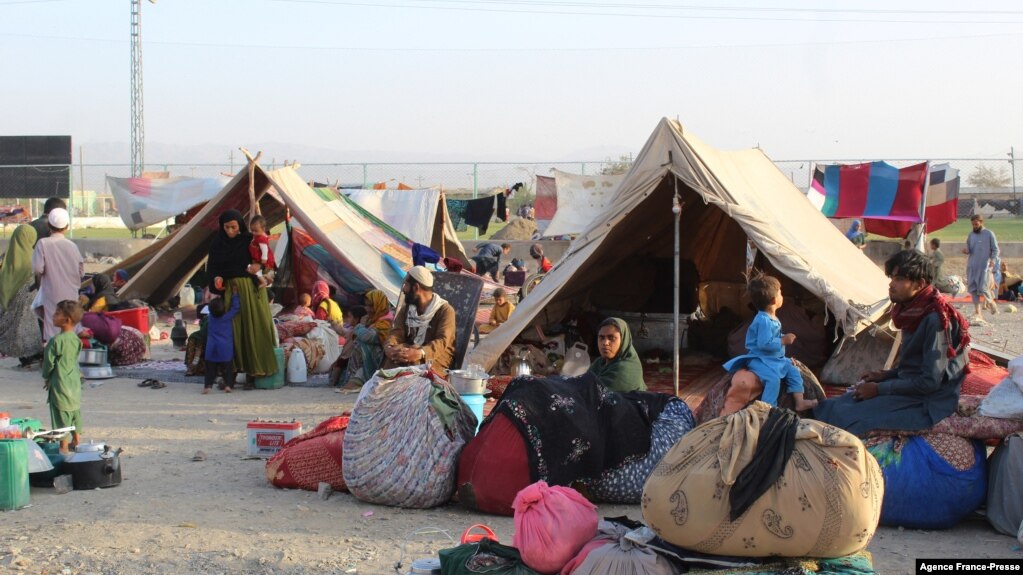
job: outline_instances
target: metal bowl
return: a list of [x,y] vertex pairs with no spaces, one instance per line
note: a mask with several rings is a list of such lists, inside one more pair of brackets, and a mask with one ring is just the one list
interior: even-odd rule
[[483,373],[483,377],[479,377],[479,374],[465,370],[449,370],[448,374],[450,383],[460,395],[481,395],[486,393],[486,383],[490,376]]
[[115,377],[110,365],[102,365],[100,366],[81,366],[81,370],[82,374],[85,379],[107,379]]
[[78,359],[79,364],[102,366],[108,364],[108,359],[107,350],[103,349],[82,349],[79,354]]

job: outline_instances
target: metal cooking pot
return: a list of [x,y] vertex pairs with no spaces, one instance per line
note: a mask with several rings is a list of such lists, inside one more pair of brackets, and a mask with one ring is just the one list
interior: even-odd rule
[[103,349],[82,349],[79,354],[78,361],[80,364],[87,365],[104,365],[108,363],[108,359],[107,350]]
[[483,395],[486,391],[486,383],[489,378],[488,374],[480,374],[466,370],[449,370],[448,374],[450,383],[460,395]]
[[85,379],[106,379],[113,378],[114,374],[110,365],[101,365],[97,366],[81,366],[81,373]]
[[119,455],[123,450],[119,448],[112,452],[110,446],[99,443],[91,442],[77,445],[74,453],[66,458],[62,467],[64,472],[72,475],[74,489],[79,490],[113,487],[119,485],[122,479]]

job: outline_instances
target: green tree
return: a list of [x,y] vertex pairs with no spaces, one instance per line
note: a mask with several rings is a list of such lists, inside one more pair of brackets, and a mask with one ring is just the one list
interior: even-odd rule
[[991,188],[999,188],[1008,187],[1011,183],[1011,179],[1008,170],[1005,166],[994,167],[986,164],[980,164],[975,169],[967,178],[967,183],[972,186],[976,187]]
[[620,155],[616,161],[609,158],[605,161],[600,171],[600,175],[616,175],[626,173],[631,167],[634,161],[631,154],[626,155]]

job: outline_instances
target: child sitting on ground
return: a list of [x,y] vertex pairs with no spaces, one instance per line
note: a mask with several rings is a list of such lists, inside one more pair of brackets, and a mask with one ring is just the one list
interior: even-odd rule
[[298,297],[298,303],[293,311],[293,315],[304,317],[314,317],[314,314],[311,308],[312,299],[310,294],[306,293],[301,293]]
[[785,357],[785,346],[793,343],[797,337],[793,334],[781,334],[781,325],[775,313],[782,306],[784,301],[779,280],[773,277],[760,274],[749,281],[748,292],[753,305],[759,310],[747,332],[745,343],[747,354],[734,358],[723,365],[733,376],[733,386],[740,372],[745,378],[751,374],[757,378],[762,386],[761,401],[776,406],[779,400],[780,384],[783,379],[786,384],[786,391],[793,395],[795,411],[804,411],[817,405],[817,401],[804,399],[803,395],[804,387],[801,374],[791,359]]
[[269,245],[269,237],[266,231],[266,220],[262,215],[252,217],[249,226],[250,231],[253,237],[249,250],[252,262],[261,265],[261,270],[254,275],[257,279],[258,287],[264,288],[269,286],[274,278],[276,266],[274,255]]
[[75,327],[80,321],[83,315],[83,309],[77,301],[65,300],[57,304],[52,319],[53,325],[60,329],[60,333],[49,340],[44,351],[42,365],[43,389],[48,391],[47,401],[49,405],[52,428],[57,429],[74,426],[70,443],[66,435],[61,439],[59,448],[61,453],[67,454],[77,446],[80,440],[81,428],[81,394],[82,382],[78,359],[82,346],[81,341],[75,333]]
[[504,289],[500,288],[496,288],[493,293],[495,304],[491,311],[490,321],[489,322],[491,326],[498,326],[507,321],[510,315],[516,307],[508,301]]
[[233,294],[231,301],[231,306],[227,310],[223,298],[216,298],[209,302],[208,307],[210,311],[207,326],[207,336],[205,350],[205,380],[202,394],[209,394],[219,374],[223,377],[225,393],[232,393],[235,376],[233,368],[234,343],[233,330],[233,320],[240,309],[240,299],[238,294]]

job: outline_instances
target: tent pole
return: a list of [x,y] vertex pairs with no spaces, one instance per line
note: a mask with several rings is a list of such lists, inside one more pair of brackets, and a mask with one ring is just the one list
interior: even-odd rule
[[919,213],[921,222],[917,226],[919,225],[915,248],[926,254],[926,214],[927,198],[929,189],[930,175],[930,161],[927,161],[925,169],[925,180],[922,195]]
[[[673,321],[673,380],[674,393],[677,398],[679,393],[680,359],[680,308],[679,304],[680,286],[680,221],[681,205],[678,190],[678,179],[671,171],[674,182],[674,193],[672,203],[672,211],[674,222],[674,276]],[[669,150],[669,164],[672,164],[672,152]]]
[[446,244],[447,240],[446,233],[446,220],[445,216],[446,212],[446,202],[443,190],[440,191],[440,204],[439,208],[441,220],[441,258],[446,260]]

